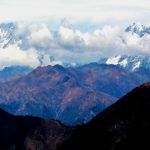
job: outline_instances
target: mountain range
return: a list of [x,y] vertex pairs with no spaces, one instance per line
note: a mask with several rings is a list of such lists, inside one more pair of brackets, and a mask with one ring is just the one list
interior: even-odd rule
[[37,68],[26,75],[14,80],[3,83],[0,84],[0,107],[7,111],[16,115],[29,115],[41,117],[47,119],[51,118],[52,119],[59,120],[65,124],[70,125],[75,125],[85,123],[92,119],[94,116],[115,102],[121,97],[140,84],[149,81],[150,78],[146,71],[145,74],[138,72],[130,72],[119,67],[114,65],[101,65],[96,63],[92,63],[79,67],[72,68],[74,67],[65,68],[60,65],[41,67]]
[[[150,121],[149,117],[150,111],[150,81],[150,56],[137,56],[120,55],[112,57],[102,58],[97,62],[83,65],[79,64],[76,65],[62,62],[63,65],[44,66],[44,56],[39,56],[40,66],[35,69],[25,66],[4,66],[0,71],[0,109],[0,136],[0,150],[85,150],[98,150],[96,149],[106,150],[149,149]],[[23,49],[27,46],[25,41],[27,37],[19,36],[17,34],[17,23],[6,23],[0,24],[0,49],[3,50],[12,45],[16,45]],[[134,24],[126,28],[125,32],[135,34],[140,37],[147,36],[150,32],[150,28],[139,24],[134,23]],[[55,61],[54,56],[48,56],[51,62]],[[19,43],[20,39],[23,41],[23,44]]]
[[[5,67],[0,70],[0,107],[7,111],[16,115],[31,115],[41,117],[47,119],[56,119],[61,121],[65,124],[70,125],[75,125],[85,123],[92,119],[94,116],[115,102],[120,98],[126,94],[131,90],[141,84],[150,80],[150,56],[131,56],[124,55],[120,56],[117,56],[105,58],[101,58],[97,63],[92,63],[85,65],[79,64],[75,66],[71,64],[67,64],[63,63],[63,66],[59,65],[51,66],[43,66],[43,56],[39,57],[39,61],[41,62],[41,67],[34,69],[27,66],[11,66]],[[17,36],[17,28],[18,28],[16,23],[6,23],[0,24],[0,47],[5,50],[9,46],[18,43],[20,39],[24,40],[26,38]],[[127,28],[125,32],[131,32],[143,36],[140,32],[144,34],[149,34],[149,28],[134,23],[134,24]],[[55,61],[55,58],[52,56],[48,56],[51,62]]]
[[116,150],[149,149],[150,147],[149,143],[150,127],[150,121],[149,117],[150,111],[150,101],[149,103],[150,95],[150,83],[147,83],[138,87],[128,94],[122,98],[117,102],[99,114],[86,124],[80,126],[72,127],[68,127],[63,125],[59,122],[52,120],[46,121],[42,119],[34,117],[24,117],[20,116],[16,117],[7,113],[0,109],[0,149],[3,150],[66,150],[84,150],[82,149],[91,150],[95,150],[99,149],[104,150]]

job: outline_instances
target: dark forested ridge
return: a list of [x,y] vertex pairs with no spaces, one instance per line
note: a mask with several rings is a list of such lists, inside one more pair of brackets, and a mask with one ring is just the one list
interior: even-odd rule
[[67,127],[56,121],[46,121],[42,119],[33,117],[22,117],[20,116],[16,117],[7,113],[0,109],[0,149],[3,150],[52,150],[85,150],[95,150],[99,149],[104,150],[110,150],[145,149],[149,149],[150,135],[150,116],[149,118],[150,110],[150,83],[147,83],[135,89],[124,97],[101,113],[99,114],[88,123],[84,125],[75,127],[73,128]]

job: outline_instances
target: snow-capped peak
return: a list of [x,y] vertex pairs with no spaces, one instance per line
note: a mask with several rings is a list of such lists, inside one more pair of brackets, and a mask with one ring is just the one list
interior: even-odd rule
[[3,23],[1,24],[0,25],[0,48],[5,48],[10,45],[13,44],[17,43],[16,42],[16,37],[15,33],[16,29],[16,25],[12,23]]
[[121,56],[116,56],[114,57],[108,58],[108,61],[107,59],[106,64],[110,64],[117,65],[119,63]]
[[121,61],[120,64],[121,66],[126,67],[128,64],[128,59],[125,59]]
[[132,31],[133,30],[143,31],[145,28],[145,26],[139,23],[133,23],[133,25],[131,27]]
[[150,34],[150,27],[147,27],[139,23],[133,23],[131,26],[127,27],[125,31],[128,32],[132,33],[133,34],[137,34],[141,37],[145,35],[146,34]]
[[138,70],[140,68],[150,69],[150,56],[133,56],[121,55],[123,56],[118,55],[120,56],[115,56],[113,57],[100,59],[99,63],[102,64],[109,64],[118,65],[122,67],[127,70],[132,71]]

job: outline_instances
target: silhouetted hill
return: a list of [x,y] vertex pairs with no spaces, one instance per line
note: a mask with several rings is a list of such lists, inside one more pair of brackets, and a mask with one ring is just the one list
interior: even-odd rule
[[54,121],[45,121],[39,118],[33,117],[24,117],[20,116],[16,117],[7,113],[0,109],[0,150],[47,150],[56,149],[58,145],[59,145],[68,137],[69,133],[70,132],[66,132],[67,130],[66,131],[67,128],[58,122]]
[[125,96],[116,103],[98,115],[91,121],[87,124],[80,127],[75,131],[73,135],[60,149],[63,150],[100,150],[122,150],[145,149],[150,149],[150,83],[147,83],[135,89],[131,92]]
[[56,121],[46,121],[42,119],[34,117],[26,117],[20,116],[16,117],[7,113],[0,109],[0,150],[100,150],[122,150],[145,149],[150,149],[150,111],[150,82],[135,89],[117,102],[98,115],[85,125],[79,126],[73,128],[67,127]]

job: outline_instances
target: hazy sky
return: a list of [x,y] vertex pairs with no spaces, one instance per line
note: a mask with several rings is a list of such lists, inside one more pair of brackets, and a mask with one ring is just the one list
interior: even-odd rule
[[67,18],[66,17],[70,18],[74,21],[78,22],[89,21],[98,23],[113,22],[121,23],[137,21],[142,23],[149,24],[149,20],[148,19],[150,15],[150,1],[148,0],[89,0],[91,1],[85,0],[0,0],[0,21],[7,20],[20,20],[38,18],[38,19],[42,17],[50,17],[53,19]]
[[12,45],[6,48],[0,48],[0,68],[12,65],[30,65],[31,67],[35,67],[39,65],[39,57],[43,56],[45,65],[52,64],[50,61],[49,56],[54,56],[56,61],[53,63],[60,63],[64,62],[75,63],[87,63],[99,60],[100,57],[128,54],[135,55],[150,55],[150,34],[140,37],[135,34],[125,32],[125,28],[131,25],[135,22],[150,26],[150,0],[0,0],[0,22],[9,21],[18,21],[17,26],[16,37],[23,37],[17,42],[23,44],[18,44]]

